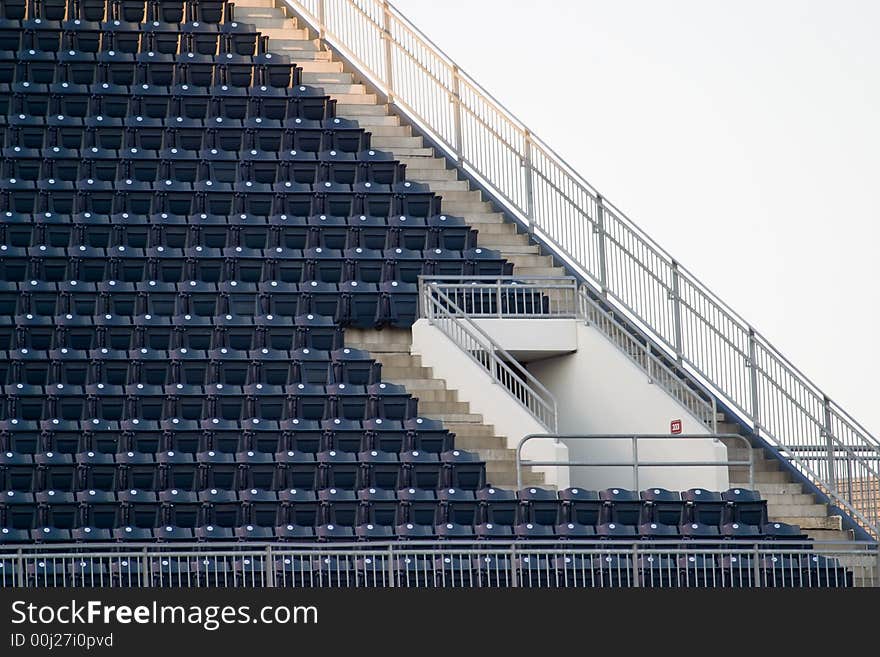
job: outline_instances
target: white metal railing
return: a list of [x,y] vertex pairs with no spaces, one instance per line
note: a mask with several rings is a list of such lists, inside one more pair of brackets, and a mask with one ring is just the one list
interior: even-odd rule
[[553,395],[530,373],[493,340],[446,294],[434,286],[422,284],[420,298],[420,315],[436,326],[454,343],[466,353],[499,384],[544,427],[553,427],[552,431],[557,431],[557,404]]
[[[531,434],[522,438],[517,445],[515,457],[516,462],[517,490],[522,490],[522,467],[555,466],[601,468],[629,468],[632,473],[632,490],[641,491],[640,472],[642,468],[677,468],[682,467],[693,468],[697,467],[712,468],[747,468],[749,489],[755,489],[754,466],[754,455],[750,442],[745,436],[734,434],[600,434],[583,435]],[[522,450],[526,444],[537,440],[550,440],[567,444],[570,441],[624,441],[630,443],[632,457],[626,461],[548,461],[522,460]],[[657,461],[647,461],[640,457],[640,442],[663,441],[678,443],[685,441],[719,442],[724,441],[738,443],[747,450],[747,457],[743,459],[707,460],[680,460],[664,459]]]
[[254,543],[244,544],[128,544],[35,546],[31,549],[0,550],[0,588],[100,587],[105,588],[159,587],[168,588],[219,587],[374,588],[397,587],[532,587],[553,588],[640,587],[791,587],[808,588],[873,587],[880,585],[880,565],[876,543],[743,540],[739,541],[623,540],[501,540],[485,541],[461,540],[315,544]]
[[[794,366],[781,352],[627,217],[477,83],[386,0],[285,0],[326,42],[350,61],[394,106],[459,163],[462,168],[493,193],[516,218],[592,284],[614,305],[689,371],[698,376],[745,421],[786,456],[804,474],[877,537],[880,524],[880,475],[874,459],[880,452],[877,439]],[[809,451],[789,449],[789,445],[808,445]]]
[[549,319],[572,318],[584,321],[598,330],[633,363],[642,369],[653,383],[663,389],[697,420],[716,434],[717,416],[715,398],[688,373],[670,366],[668,358],[654,348],[649,340],[638,337],[615,318],[614,314],[590,297],[588,290],[572,277],[545,277],[421,276],[420,283],[441,291],[449,297],[471,318],[540,318]]

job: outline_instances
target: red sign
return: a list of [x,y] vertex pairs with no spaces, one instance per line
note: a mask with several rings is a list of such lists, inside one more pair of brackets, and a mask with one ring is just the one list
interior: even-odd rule
[[682,420],[672,420],[670,426],[670,433],[675,435],[676,434],[682,434]]

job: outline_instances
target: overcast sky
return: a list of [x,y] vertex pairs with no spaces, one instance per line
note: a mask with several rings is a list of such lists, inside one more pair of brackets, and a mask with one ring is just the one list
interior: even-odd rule
[[604,194],[768,338],[809,377],[880,438],[880,275],[880,3],[873,0],[601,0],[393,0],[394,4],[492,94],[554,148]]

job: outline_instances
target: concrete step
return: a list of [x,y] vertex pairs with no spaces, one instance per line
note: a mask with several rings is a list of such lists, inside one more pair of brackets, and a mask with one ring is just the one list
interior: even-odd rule
[[296,61],[298,67],[303,68],[303,76],[310,74],[318,74],[343,73],[343,67],[340,62],[315,60]]
[[513,264],[515,268],[523,267],[524,268],[547,267],[552,266],[552,258],[548,256],[528,254],[529,255],[517,255],[510,258],[509,259]]
[[560,267],[522,267],[520,268],[516,268],[515,273],[521,276],[564,276],[564,270]]
[[419,136],[409,136],[405,137],[399,136],[374,136],[371,140],[371,146],[378,149],[396,152],[403,148],[408,149],[420,149],[424,147],[423,139]]
[[346,72],[314,72],[302,73],[301,78],[301,82],[306,85],[323,87],[326,90],[327,85],[353,85],[351,74],[347,73]]
[[[789,483],[764,483],[760,486],[756,486],[757,490],[765,497],[769,495],[777,495],[781,496],[792,495],[798,495],[804,492],[801,484],[788,482]],[[747,484],[742,484],[737,486],[746,488]],[[729,484],[733,488],[738,485]]]
[[838,516],[827,516],[823,517],[811,516],[780,516],[771,518],[771,521],[780,522],[797,525],[806,530],[818,529],[823,530],[842,530],[841,518]]
[[425,417],[442,421],[444,424],[450,422],[481,424],[483,420],[482,415],[469,413],[436,413],[430,416],[426,415]]
[[847,541],[853,539],[851,532],[844,530],[822,529],[814,529],[803,532],[816,541]]
[[421,155],[428,156],[432,155],[432,148],[423,147],[425,148],[417,147],[394,147],[386,150],[390,150],[398,160],[403,155]]
[[770,505],[768,502],[768,515],[774,520],[782,517],[823,518],[827,517],[827,506],[818,504],[778,504]]
[[296,20],[292,19],[285,19],[277,15],[267,16],[265,15],[239,16],[239,12],[235,12],[237,21],[244,22],[251,24],[259,31],[264,34],[269,32],[274,33],[282,33],[287,38],[308,39],[309,35],[307,30],[298,26]]
[[[480,436],[460,435],[456,434],[455,443],[456,447],[462,449],[470,451],[479,451],[484,458],[489,458],[486,454],[493,453],[496,457],[502,453],[506,453],[513,450],[508,450],[505,439],[495,436]],[[513,453],[507,455],[513,457]]]
[[367,95],[365,87],[359,84],[343,83],[328,83],[319,85],[325,93],[339,99],[351,97]]
[[395,116],[377,115],[359,115],[346,117],[355,120],[360,127],[371,130],[375,127],[405,127],[400,125],[399,117]]
[[489,203],[477,201],[472,202],[468,201],[456,201],[447,203],[444,201],[443,207],[445,213],[462,216],[467,216],[471,214],[485,213],[491,210]]
[[445,423],[446,428],[458,436],[481,437],[495,437],[494,429],[491,425],[481,424],[477,424],[470,422],[463,422],[450,420]]
[[[418,391],[429,391],[446,390],[445,384],[442,380],[428,379],[415,379],[395,378],[392,382],[389,378],[388,381],[405,387],[407,391],[416,396]],[[383,378],[388,379],[384,375]]]
[[268,27],[260,29],[261,34],[270,38],[270,51],[279,51],[292,42],[299,42],[311,44],[314,50],[324,50],[324,46],[316,39],[310,39],[307,29]]
[[445,159],[436,157],[432,154],[428,156],[401,156],[400,161],[407,166],[407,171],[414,170],[422,171],[425,170],[443,170],[447,169],[447,163]]
[[421,357],[416,355],[411,355],[408,353],[387,353],[382,357],[383,371],[385,367],[422,367]]
[[428,368],[402,367],[383,367],[382,376],[386,379],[393,382],[400,379],[430,378],[432,374]]
[[506,249],[516,246],[531,246],[538,247],[529,243],[529,239],[527,235],[514,233],[498,234],[487,233],[482,230],[479,231],[478,241],[489,248],[498,249],[502,247]]
[[360,117],[365,116],[387,116],[387,106],[381,105],[358,103],[339,103],[337,106],[337,115],[343,117],[353,119],[360,121]]
[[468,415],[470,410],[468,403],[459,401],[428,401],[419,396],[419,415],[430,416],[455,414]]
[[417,179],[409,175],[407,171],[407,179],[419,182],[426,182],[432,191],[438,192],[442,192],[445,200],[451,193],[456,193],[468,190],[468,183],[464,181],[454,180],[433,180],[429,181]]
[[[454,390],[442,389],[427,389],[407,388],[407,391],[414,397],[419,399],[419,406],[420,410],[424,409],[423,404],[427,402],[437,402],[450,403],[459,402],[458,396],[458,392]],[[423,413],[427,414],[426,409]]]
[[479,224],[479,226],[474,226],[481,230],[483,230],[483,224],[501,225],[504,221],[503,216],[499,213],[482,211],[484,212],[473,212],[468,215],[467,219],[469,224]]
[[[402,138],[411,136],[411,128],[407,126],[391,125],[393,126],[372,126],[367,129],[374,137],[400,137]],[[382,150],[384,149],[377,148],[377,150]],[[360,126],[363,127],[368,128],[365,126]]]
[[769,506],[774,506],[790,504],[795,505],[811,505],[816,503],[812,495],[806,494],[769,494],[761,492],[762,498],[766,500]]
[[451,181],[467,182],[459,180],[455,171],[449,169],[433,168],[435,169],[425,168],[416,168],[414,164],[413,169],[407,168],[407,176],[414,180],[427,182],[442,181],[453,182]]
[[275,0],[235,0],[235,14],[238,19],[240,9],[249,8],[275,8]]
[[500,214],[497,214],[497,221],[485,222],[480,224],[478,229],[481,235],[503,236],[512,235],[519,235],[526,236],[526,234],[518,232],[515,225],[505,222]]

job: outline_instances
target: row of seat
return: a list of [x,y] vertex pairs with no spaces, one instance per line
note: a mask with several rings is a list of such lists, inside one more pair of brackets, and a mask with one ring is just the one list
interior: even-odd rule
[[[527,524],[510,527],[502,527],[487,523],[471,527],[452,523],[441,523],[437,525],[417,525],[410,522],[392,526],[364,523],[354,526],[327,523],[318,525],[279,524],[274,526],[245,523],[225,526],[209,523],[192,526],[161,524],[154,526],[138,526],[126,525],[110,528],[84,526],[73,528],[46,526],[24,529],[6,527],[0,528],[0,544],[135,541],[223,541],[246,540],[269,541],[307,541],[315,539],[322,542],[385,541],[396,538],[402,540],[528,540],[675,540],[696,541],[704,548],[713,546],[712,541],[720,541],[714,547],[730,547],[729,541],[740,541],[748,544],[765,540],[799,541],[801,547],[809,547],[801,536],[799,528],[792,526],[782,534],[774,535],[779,523],[745,533],[731,525],[724,528],[725,533],[698,531],[685,524],[672,534],[656,535],[649,527],[642,533],[630,527],[631,532],[621,533],[619,528],[602,525],[594,532],[582,532],[572,536],[567,525],[562,525],[555,531],[536,531]],[[713,568],[711,555],[706,557],[708,568]]]
[[[199,300],[200,314],[231,315],[272,314],[272,306],[257,305],[259,294],[279,305],[274,314],[302,315],[310,312],[333,316],[340,293],[363,294],[411,292],[421,276],[502,276],[511,267],[497,252],[479,248],[463,252],[437,248],[420,251],[399,248],[374,251],[351,249],[349,253],[319,248],[303,251],[278,247],[264,250],[235,247],[220,249],[199,246],[185,249],[158,247],[107,251],[90,247],[70,247],[71,256],[53,256],[65,247],[0,248],[0,280],[10,302],[7,314],[23,325],[40,323],[27,315],[64,315],[75,312],[70,304],[95,304],[96,295],[104,299],[106,314],[121,303],[126,309],[136,296],[162,304],[163,312],[144,305],[142,313],[175,314],[166,303],[183,294]],[[321,297],[333,294],[337,299],[317,299],[318,307],[299,304],[297,297]],[[235,306],[225,306],[227,295],[235,295]],[[26,300],[16,301],[13,292],[29,295]],[[250,294],[252,303],[240,303],[242,294]],[[142,312],[118,310],[115,314],[136,315]],[[109,280],[119,285],[98,287]],[[27,305],[39,300],[39,308]],[[181,314],[191,312],[181,306]]]
[[[20,507],[26,514],[34,504],[67,505],[102,505],[106,512],[118,504],[265,504],[272,514],[278,501],[303,524],[320,524],[321,520],[350,526],[362,522],[390,526],[404,521],[426,526],[444,522],[460,525],[497,525],[500,532],[507,532],[510,527],[524,525],[535,535],[562,532],[570,537],[596,535],[619,538],[635,535],[707,537],[726,535],[802,538],[800,531],[784,523],[767,523],[766,504],[756,492],[739,489],[714,494],[734,501],[667,504],[649,500],[633,501],[606,499],[597,505],[584,504],[570,488],[562,492],[560,503],[550,504],[548,492],[509,491],[482,487],[486,465],[473,454],[457,449],[438,455],[409,451],[396,455],[368,452],[355,456],[333,450],[317,454],[288,452],[276,456],[255,452],[233,454],[210,451],[197,454],[159,452],[156,463],[148,453],[111,455],[91,452],[83,454],[79,469],[57,465],[64,460],[72,464],[71,455],[36,455],[47,462],[33,476],[21,454],[16,465],[11,457],[3,460],[4,492],[0,497],[0,512]],[[344,515],[315,516],[319,502],[337,504],[328,508]],[[693,498],[714,493],[696,488],[687,492]],[[609,499],[620,496],[609,489],[601,493]]]
[[[233,454],[210,451],[196,455],[163,451],[155,457],[169,462],[155,463],[153,454],[137,453],[106,454],[93,452],[80,454],[89,464],[71,465],[71,455],[37,455],[37,461],[45,458],[54,464],[36,466],[18,454],[19,464],[5,465],[0,480],[0,512],[21,506],[27,513],[35,503],[59,505],[81,503],[110,505],[152,503],[164,499],[160,491],[171,489],[190,492],[192,498],[176,497],[172,501],[209,502],[220,498],[197,496],[197,492],[215,488],[223,490],[227,502],[239,500],[235,490],[259,492],[262,502],[273,503],[293,490],[317,490],[333,487],[349,493],[363,487],[414,487],[421,492],[441,486],[456,486],[468,491],[481,488],[485,480],[484,464],[471,454],[456,449],[439,455],[412,451],[398,455],[374,451],[356,455],[332,450],[317,454],[305,453],[284,452],[275,455],[253,452]],[[69,462],[60,466],[63,456]]]
[[[269,144],[273,138],[275,146],[262,145],[262,150],[287,150],[298,145],[290,141],[278,142],[277,131],[302,130],[305,134],[322,126],[324,121],[340,119],[332,128],[338,132],[359,133],[352,123],[335,116],[335,103],[322,90],[305,85],[282,88],[259,85],[240,87],[222,84],[203,87],[182,83],[171,86],[123,85],[100,80],[90,84],[36,82],[0,83],[4,103],[0,118],[4,146],[26,146],[32,148],[51,145],[37,139],[34,128],[65,129],[72,133],[77,129],[108,131],[111,135],[114,128],[125,127],[138,130],[155,143],[157,133],[167,132],[180,135],[178,144],[165,137],[167,148],[177,146],[189,150],[212,146],[207,142],[197,140],[196,129],[211,129],[228,141],[232,131],[245,129],[261,138],[259,144]],[[369,148],[366,136],[360,135],[362,150]],[[240,146],[224,150],[242,150]]]
[[0,210],[22,213],[45,212],[64,214],[87,212],[98,214],[128,213],[142,215],[165,212],[176,214],[202,213],[306,216],[324,214],[340,216],[365,215],[379,216],[410,215],[426,217],[440,214],[440,197],[416,190],[407,193],[371,192],[355,192],[348,186],[325,182],[314,192],[311,186],[294,183],[275,190],[273,185],[237,183],[215,183],[209,180],[196,183],[172,183],[169,187],[179,184],[180,188],[170,190],[152,188],[152,184],[123,181],[122,187],[108,190],[74,189],[72,183],[46,181],[43,189],[38,188],[36,181],[21,181],[17,179],[0,179]]
[[[265,87],[267,92],[271,89],[285,90],[298,82],[298,70],[286,55],[269,52],[253,56],[228,52],[215,55],[188,53],[176,55],[153,52],[128,53],[112,49],[91,54],[72,50],[61,53],[28,49],[17,52],[0,50],[0,84],[13,85],[9,90],[14,94],[12,109],[22,111],[21,106],[45,109],[48,98],[42,101],[39,96],[58,95],[62,98],[87,95],[93,85],[132,87],[143,95],[155,97],[172,95],[170,87],[181,84],[185,93],[190,91],[187,87],[207,89],[218,87],[225,91],[236,88]],[[57,85],[58,89],[48,90],[34,85]],[[155,107],[168,106],[155,98]]]
[[118,20],[129,22],[137,22],[145,20],[157,20],[179,23],[185,20],[199,21],[214,25],[231,17],[229,10],[230,5],[222,0],[10,0],[6,0],[0,12],[0,18],[10,21],[23,21],[40,19],[47,21],[80,20],[96,22]]
[[71,52],[85,54],[83,61],[88,61],[96,54],[113,50],[126,53],[153,52],[161,54],[193,54],[199,56],[215,56],[229,53],[240,56],[252,56],[258,53],[263,42],[253,26],[237,22],[236,26],[218,26],[200,22],[180,24],[157,21],[139,23],[110,21],[100,23],[75,19],[62,22],[40,21],[26,22],[26,26],[19,27],[13,22],[0,22],[0,51],[36,50],[62,54]]
[[155,188],[162,189],[170,179],[176,187],[183,184],[197,185],[205,180],[220,183],[238,183],[287,187],[287,183],[296,184],[298,190],[307,189],[319,193],[328,188],[324,183],[332,183],[334,192],[340,191],[339,185],[350,186],[351,191],[362,193],[410,193],[411,187],[406,186],[399,166],[350,161],[345,164],[315,161],[299,164],[265,161],[258,162],[236,161],[221,162],[195,158],[191,160],[121,160],[117,162],[97,162],[71,156],[68,163],[51,160],[13,161],[7,160],[3,163],[4,177],[24,181],[34,181],[40,189],[57,184],[71,183],[88,190],[92,190],[130,184],[123,181],[131,180],[133,184],[149,183]]
[[[377,291],[375,284],[361,284],[356,281],[346,284],[341,291],[337,285],[327,284],[322,293],[308,292],[291,301],[289,307],[282,304],[275,305],[277,314],[249,315],[215,314],[217,306],[206,309],[206,314],[191,312],[182,313],[131,315],[103,314],[98,315],[48,314],[0,315],[0,343],[9,344],[12,335],[21,330],[27,331],[36,327],[48,328],[53,326],[92,331],[102,328],[114,330],[126,346],[131,344],[138,329],[179,326],[179,321],[192,322],[194,327],[206,327],[214,325],[215,320],[222,320],[222,325],[230,327],[243,327],[251,335],[262,326],[292,325],[294,318],[305,312],[321,313],[330,316],[338,327],[379,328],[385,326],[404,327],[411,326],[417,318],[417,296],[408,292],[398,294],[391,291]],[[147,354],[140,358],[162,358],[161,348],[150,350],[145,346],[133,350]],[[161,312],[161,308],[153,305],[153,312]],[[165,341],[160,330],[158,340]],[[199,353],[193,352],[192,358],[200,357]],[[40,354],[34,353],[31,358],[37,358]],[[259,307],[250,309],[256,313]]]

